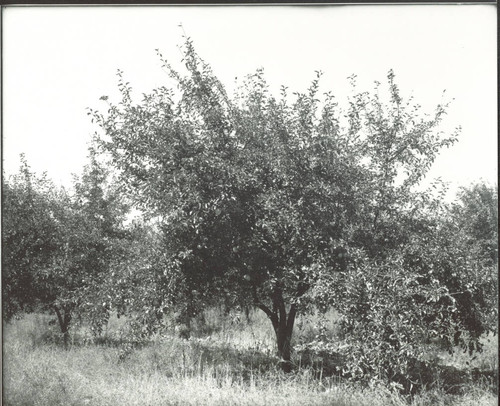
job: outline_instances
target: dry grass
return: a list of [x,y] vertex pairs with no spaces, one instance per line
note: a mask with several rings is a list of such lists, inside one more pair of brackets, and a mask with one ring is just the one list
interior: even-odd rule
[[[30,405],[195,405],[348,405],[352,406],[409,405],[410,401],[383,388],[362,388],[331,378],[315,379],[312,370],[301,369],[291,374],[282,374],[269,348],[273,345],[272,335],[260,316],[254,315],[255,320],[245,329],[246,321],[228,321],[224,328],[213,329],[211,336],[186,340],[170,336],[158,336],[145,346],[137,347],[125,344],[116,346],[88,344],[73,345],[67,351],[55,343],[57,331],[47,327],[47,316],[29,315],[4,327],[4,404],[13,406]],[[410,402],[416,406],[432,405],[475,406],[497,405],[497,396],[479,385],[470,389],[465,395],[455,396],[434,390],[420,394]],[[122,321],[113,319],[106,334],[112,337],[123,327]],[[82,329],[74,335],[80,338],[86,334]]]

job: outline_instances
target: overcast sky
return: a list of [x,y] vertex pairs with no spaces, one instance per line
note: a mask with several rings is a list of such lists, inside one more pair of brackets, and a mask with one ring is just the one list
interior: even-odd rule
[[383,82],[389,69],[393,69],[403,95],[412,95],[429,112],[443,100],[442,92],[446,89],[446,97],[455,99],[441,129],[449,132],[459,124],[463,128],[459,143],[441,155],[432,169],[431,176],[440,176],[451,183],[452,190],[458,185],[466,185],[481,178],[493,184],[497,178],[496,6],[489,5],[423,5],[353,6],[250,6],[72,7],[6,7],[3,14],[3,172],[10,174],[18,170],[20,153],[24,152],[35,171],[46,171],[56,183],[70,185],[71,173],[79,173],[85,162],[87,143],[96,129],[86,114],[86,107],[105,109],[106,105],[98,99],[105,94],[116,100],[116,70],[120,68],[138,95],[168,81],[155,52],[156,47],[175,65],[180,64],[181,23],[200,54],[229,89],[233,87],[236,77],[241,78],[262,66],[273,90],[284,84],[294,91],[304,91],[314,76],[314,70],[323,70],[322,91],[331,90],[342,98],[347,94],[348,76],[356,73],[360,88],[370,90],[375,80]]

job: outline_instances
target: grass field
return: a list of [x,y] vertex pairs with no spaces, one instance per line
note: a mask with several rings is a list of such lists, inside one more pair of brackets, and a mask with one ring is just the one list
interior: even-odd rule
[[[446,393],[439,387],[424,391],[410,399],[381,387],[364,388],[333,377],[318,377],[311,368],[304,366],[289,374],[281,373],[274,355],[274,344],[272,332],[267,320],[258,313],[252,313],[250,322],[234,316],[224,317],[214,311],[207,314],[204,329],[195,330],[189,340],[178,338],[174,333],[153,337],[151,341],[141,346],[134,346],[123,339],[126,326],[122,319],[112,318],[101,339],[96,344],[84,327],[74,327],[72,345],[66,350],[58,342],[57,326],[47,324],[51,317],[46,315],[27,315],[4,326],[3,357],[3,404],[12,406],[33,405],[241,405],[358,405],[363,406],[416,405],[476,406],[497,404],[499,400],[489,384],[480,382],[470,383],[456,395]],[[465,363],[497,369],[497,337],[485,338],[485,351],[473,360],[463,353],[452,357],[442,354],[443,362],[459,366]],[[298,341],[316,333],[314,324],[299,320],[295,337]]]

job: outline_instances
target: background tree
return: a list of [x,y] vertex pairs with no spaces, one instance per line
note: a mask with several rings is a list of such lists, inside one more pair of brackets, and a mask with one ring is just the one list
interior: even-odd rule
[[119,240],[118,254],[110,264],[110,271],[102,281],[98,293],[106,302],[107,311],[115,311],[118,317],[125,315],[131,329],[132,339],[139,341],[145,339],[153,332],[165,326],[163,314],[170,310],[162,288],[165,277],[163,270],[158,264],[164,255],[161,249],[159,233],[155,226],[154,222],[136,218],[127,227],[128,238]]
[[[347,339],[343,351],[347,359],[342,371],[353,377],[367,380],[376,379],[399,382],[408,390],[432,381],[431,368],[436,367],[428,356],[426,344],[430,340],[439,342],[452,352],[459,346],[470,352],[481,351],[480,335],[491,332],[497,333],[498,301],[497,259],[492,256],[497,235],[496,216],[497,198],[495,189],[482,185],[474,185],[460,193],[456,202],[449,206],[442,201],[442,194],[425,195],[425,205],[413,212],[411,227],[397,227],[405,234],[404,242],[394,249],[387,248],[383,257],[367,255],[367,251],[358,249],[350,252],[352,260],[347,270],[342,275],[340,288],[337,280],[327,274],[314,293],[317,298],[336,308],[341,316],[341,328]],[[320,342],[309,343],[308,347],[328,352],[339,351],[330,337]],[[481,234],[470,231],[481,229]]]
[[85,167],[80,179],[75,178],[71,209],[71,216],[67,230],[67,252],[61,265],[61,274],[71,275],[69,281],[66,275],[67,289],[67,304],[65,304],[65,312],[70,312],[77,307],[79,313],[84,315],[90,323],[95,334],[100,334],[103,324],[107,321],[112,304],[112,298],[109,292],[105,292],[103,288],[109,278],[112,267],[117,261],[125,256],[123,242],[131,237],[124,224],[128,209],[117,188],[113,185],[109,171],[105,169],[105,165],[99,161],[95,150],[91,147],[89,151],[89,162]]
[[456,228],[464,231],[470,243],[479,243],[482,254],[490,258],[492,264],[496,264],[498,260],[498,186],[493,187],[480,182],[471,185],[470,187],[462,187],[458,195],[458,198],[451,210],[451,216]]
[[45,176],[37,177],[32,173],[25,157],[21,155],[21,165],[19,173],[7,180],[3,178],[2,182],[3,192],[2,215],[2,283],[3,291],[2,298],[3,318],[7,321],[13,316],[23,310],[28,311],[33,311],[38,303],[37,299],[40,295],[45,296],[51,293],[46,291],[36,291],[36,281],[41,269],[49,267],[59,251],[61,244],[61,231],[55,215],[60,213],[62,195]]
[[63,189],[57,189],[45,177],[37,178],[24,160],[20,174],[5,182],[4,227],[2,236],[3,250],[3,267],[4,306],[6,319],[18,311],[49,310],[56,314],[65,345],[68,341],[71,321],[75,312],[85,313],[90,319],[94,328],[99,328],[106,316],[110,306],[101,297],[100,287],[108,272],[110,264],[116,254],[115,242],[127,236],[121,225],[125,211],[116,191],[106,187],[106,172],[97,161],[95,153],[90,151],[90,160],[80,180],[75,180],[75,193],[71,195]]
[[[118,73],[122,99],[118,105],[110,103],[107,114],[88,112],[103,130],[101,144],[139,208],[160,220],[163,257],[155,265],[163,276],[162,295],[174,306],[183,305],[189,317],[204,307],[223,301],[232,305],[253,304],[267,314],[276,334],[278,352],[284,361],[284,370],[289,370],[292,331],[297,312],[307,310],[314,301],[321,301],[321,283],[330,279],[331,292],[323,290],[323,297],[339,297],[345,291],[346,271],[356,265],[355,258],[366,258],[369,264],[395,260],[395,252],[412,241],[409,230],[427,226],[421,213],[430,205],[428,193],[415,191],[441,148],[452,145],[457,134],[445,137],[436,130],[447,105],[439,105],[433,115],[423,115],[412,100],[404,101],[394,81],[394,73],[388,72],[388,97],[379,96],[379,83],[373,93],[355,92],[346,111],[341,111],[331,93],[319,94],[319,72],[307,91],[289,96],[283,87],[279,100],[270,95],[261,69],[248,77],[234,97],[230,98],[207,64],[197,55],[189,38],[182,48],[186,74],[178,73],[160,56],[169,75],[177,84],[177,90],[161,87],[144,96],[140,102],[133,101],[131,88]],[[354,268],[370,274],[370,267]],[[355,76],[351,80],[355,90]]]
[[466,329],[472,332],[473,338],[478,337],[483,333],[490,331],[497,333],[498,324],[498,186],[493,187],[481,182],[461,189],[455,204],[451,207],[447,222],[449,240],[458,240],[459,254],[455,257],[462,260],[459,265],[455,267],[455,273],[460,275],[461,284],[454,287],[457,294],[456,298],[464,309],[463,313],[469,315],[460,322],[470,326]]

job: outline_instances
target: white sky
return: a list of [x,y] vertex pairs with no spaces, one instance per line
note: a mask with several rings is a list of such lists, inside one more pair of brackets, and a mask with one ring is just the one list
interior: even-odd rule
[[85,162],[87,143],[96,129],[86,114],[86,107],[106,109],[106,104],[98,99],[105,94],[116,100],[117,68],[121,69],[137,94],[151,90],[168,80],[155,53],[157,47],[174,66],[180,63],[181,23],[201,56],[210,64],[223,83],[232,88],[235,77],[241,78],[262,66],[273,90],[284,84],[292,91],[304,91],[314,76],[314,70],[323,70],[322,91],[332,90],[344,100],[350,74],[357,74],[360,88],[370,90],[375,80],[384,83],[388,70],[392,68],[403,95],[414,94],[416,101],[429,111],[442,101],[442,90],[447,89],[446,97],[455,98],[442,129],[448,132],[460,124],[463,128],[459,143],[442,154],[432,169],[431,176],[440,176],[451,183],[451,190],[481,178],[493,184],[497,179],[497,142],[496,7],[491,5],[421,5],[351,6],[252,6],[70,7],[5,7],[3,11],[3,163],[6,175],[16,172],[19,165],[19,153],[24,152],[33,169],[47,172],[54,181],[66,185],[71,184],[71,173],[79,173]]

